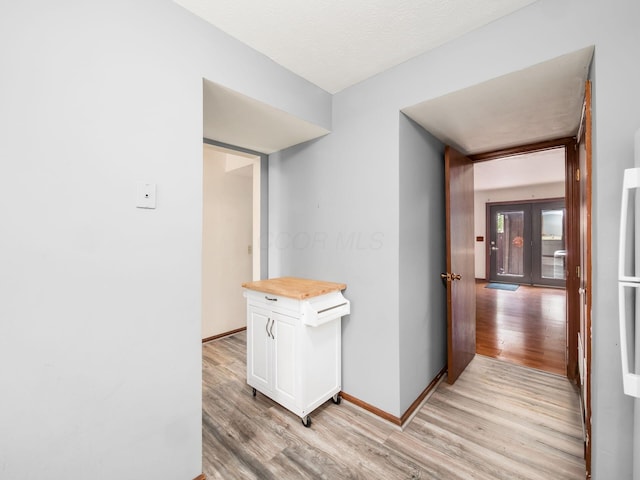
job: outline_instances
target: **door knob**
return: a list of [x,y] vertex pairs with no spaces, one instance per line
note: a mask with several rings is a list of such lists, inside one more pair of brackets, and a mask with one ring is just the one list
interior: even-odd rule
[[498,247],[492,246],[491,249],[493,251],[497,251],[498,249]]
[[440,275],[441,279],[448,281],[461,280],[462,277],[461,274],[449,273],[441,273]]

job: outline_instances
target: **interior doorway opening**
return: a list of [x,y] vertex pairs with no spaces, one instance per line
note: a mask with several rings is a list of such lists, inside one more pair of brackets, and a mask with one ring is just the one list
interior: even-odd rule
[[567,322],[565,280],[567,274],[566,251],[567,218],[565,209],[566,171],[566,147],[560,147],[508,156],[474,164],[475,189],[474,194],[476,242],[476,349],[477,353],[557,374],[567,376]]
[[261,222],[260,193],[261,156],[212,143],[203,143],[203,214],[202,243],[202,338],[204,342],[246,329],[246,307],[242,292],[241,283],[259,279],[261,270],[260,226]]

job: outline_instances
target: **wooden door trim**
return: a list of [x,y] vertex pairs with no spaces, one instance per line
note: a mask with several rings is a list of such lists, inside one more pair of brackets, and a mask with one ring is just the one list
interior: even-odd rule
[[576,382],[578,378],[578,337],[580,313],[580,305],[578,267],[580,263],[580,193],[577,172],[579,168],[579,158],[577,154],[577,140],[574,139],[572,143],[566,150],[566,201],[567,217],[566,221],[567,229],[567,269],[566,288],[567,334],[567,378]]
[[586,413],[589,417],[585,420],[588,441],[585,446],[585,458],[587,479],[591,479],[591,456],[592,436],[591,407],[591,380],[592,342],[592,321],[591,317],[592,299],[592,188],[591,180],[592,168],[592,81],[585,81],[585,102],[584,127],[586,155],[585,161],[586,209],[586,260],[585,273],[587,281],[586,298],[586,323],[587,341],[590,345],[587,350],[585,376],[589,379],[586,391]]

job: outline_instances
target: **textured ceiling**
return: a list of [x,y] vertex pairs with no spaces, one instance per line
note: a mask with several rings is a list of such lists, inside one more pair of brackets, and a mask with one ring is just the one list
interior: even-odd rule
[[537,0],[272,0],[175,0],[176,2],[235,38],[264,54],[286,68],[331,93],[335,93],[510,13]]
[[481,153],[548,140],[574,136],[577,132],[583,106],[584,88],[593,54],[593,47],[588,47],[515,72],[403,109],[404,113],[444,143],[453,146],[466,154]]

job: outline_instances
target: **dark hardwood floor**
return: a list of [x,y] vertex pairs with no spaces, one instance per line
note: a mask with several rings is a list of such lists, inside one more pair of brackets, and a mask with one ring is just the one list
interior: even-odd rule
[[443,381],[404,430],[344,401],[339,406],[328,401],[311,414],[313,422],[310,428],[304,428],[299,418],[261,394],[253,397],[246,381],[246,333],[242,332],[203,344],[203,471],[208,479],[235,480],[249,479],[262,480],[340,479],[393,480],[415,479],[430,480],[538,480],[585,479],[579,400],[575,388],[566,378],[477,355],[453,386]]
[[566,376],[565,355],[566,323],[566,313],[565,309],[566,295],[563,289],[525,286],[521,285],[516,291],[499,290],[486,288],[487,282],[477,282],[476,287],[476,350],[479,354],[561,375]]

